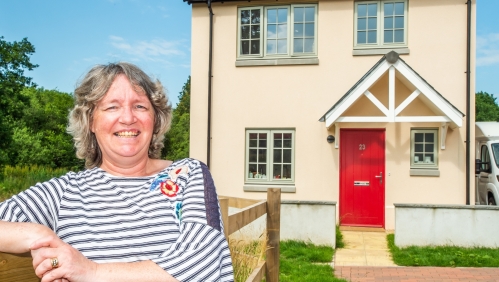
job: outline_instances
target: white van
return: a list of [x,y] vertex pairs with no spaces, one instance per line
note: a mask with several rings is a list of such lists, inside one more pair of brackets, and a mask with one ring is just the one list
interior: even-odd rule
[[499,201],[499,122],[475,122],[475,138],[476,162],[475,167],[476,181],[476,204],[487,205],[496,205]]

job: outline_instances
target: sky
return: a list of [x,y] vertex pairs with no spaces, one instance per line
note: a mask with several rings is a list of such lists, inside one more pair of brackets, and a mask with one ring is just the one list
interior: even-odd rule
[[[179,93],[190,74],[191,31],[191,6],[179,0],[20,0],[0,0],[0,35],[8,42],[19,41],[26,37],[35,46],[36,52],[31,58],[32,62],[39,65],[34,71],[25,73],[38,85],[46,89],[56,89],[63,92],[72,93],[77,84],[93,65],[121,61],[126,61],[136,64],[151,76],[160,80],[168,91],[173,106],[177,105]],[[482,91],[493,94],[499,98],[499,17],[496,13],[499,9],[499,0],[477,0],[476,83],[475,92]]]

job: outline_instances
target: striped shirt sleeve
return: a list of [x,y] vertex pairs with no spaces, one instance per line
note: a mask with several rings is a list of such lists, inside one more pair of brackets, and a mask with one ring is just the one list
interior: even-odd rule
[[223,224],[217,195],[212,177],[206,165],[196,161],[197,165],[191,166],[191,171],[183,194],[181,232],[176,242],[172,246],[153,261],[177,279],[181,281],[233,281],[233,271],[229,248],[223,232]]

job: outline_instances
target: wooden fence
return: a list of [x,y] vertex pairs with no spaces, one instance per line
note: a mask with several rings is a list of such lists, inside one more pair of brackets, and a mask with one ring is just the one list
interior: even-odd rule
[[[275,282],[279,281],[279,253],[280,231],[280,200],[281,196],[280,189],[274,188],[268,188],[267,201],[260,201],[237,198],[220,197],[220,202],[226,237],[238,230],[247,225],[261,216],[267,213],[267,226],[268,238],[266,256],[266,261],[261,263],[245,282],[261,281],[265,274],[267,282]],[[35,275],[32,264],[32,259],[29,253],[23,254],[10,254],[0,252],[0,282],[8,282],[12,281],[23,282],[38,282],[41,280]],[[229,216],[228,211],[229,206],[239,208],[243,210]]]
[[[279,257],[280,253],[279,249],[280,239],[280,221],[281,199],[281,190],[278,188],[269,188],[267,191],[267,201],[250,200],[246,199],[220,196],[220,202],[224,227],[224,231],[227,238],[231,234],[249,224],[263,215],[267,213],[267,238],[266,261],[261,262],[245,282],[252,282],[261,281],[265,275],[267,282],[275,282],[279,281]],[[229,216],[228,206],[243,209],[238,212]]]

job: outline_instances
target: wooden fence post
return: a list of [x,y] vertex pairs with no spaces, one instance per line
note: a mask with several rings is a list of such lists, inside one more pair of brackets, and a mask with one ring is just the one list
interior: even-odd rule
[[280,245],[280,221],[281,199],[281,190],[278,188],[268,188],[267,193],[267,225],[268,241],[266,255],[266,281],[271,282],[279,282],[279,267]]
[[229,230],[229,222],[228,218],[229,214],[229,199],[227,198],[221,198],[219,199],[221,212],[222,214],[222,218],[224,229],[224,233],[227,240],[227,242],[229,238],[228,234]]

